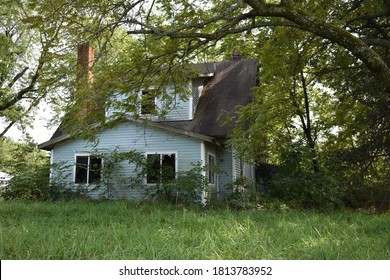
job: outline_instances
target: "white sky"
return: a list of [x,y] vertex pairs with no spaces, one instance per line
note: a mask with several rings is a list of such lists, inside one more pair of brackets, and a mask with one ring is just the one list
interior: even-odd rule
[[[56,129],[56,127],[48,128],[46,127],[52,115],[51,111],[47,109],[39,110],[38,115],[37,115],[34,123],[33,128],[28,128],[27,130],[28,134],[32,137],[34,141],[38,144],[42,143],[49,140]],[[16,141],[26,141],[22,131],[17,128],[17,126],[13,126],[6,134],[5,136],[11,138]],[[0,131],[6,125],[0,122]]]

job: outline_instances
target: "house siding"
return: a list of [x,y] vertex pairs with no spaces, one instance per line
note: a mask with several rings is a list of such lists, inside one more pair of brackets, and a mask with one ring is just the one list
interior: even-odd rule
[[218,157],[219,166],[224,172],[218,176],[219,178],[219,185],[220,199],[226,199],[233,191],[233,189],[231,183],[233,179],[233,167],[232,169],[233,163],[233,156],[231,151],[220,151]]
[[[74,185],[74,170],[75,154],[82,153],[90,153],[97,150],[103,152],[117,150],[117,152],[127,152],[135,149],[142,154],[166,152],[176,153],[177,159],[177,172],[188,171],[193,167],[192,163],[201,161],[200,145],[201,141],[196,139],[173,133],[170,133],[161,129],[140,125],[132,122],[120,123],[114,128],[101,132],[97,137],[97,145],[93,148],[92,144],[83,140],[73,140],[57,145],[52,151],[53,155],[53,163],[65,163],[71,165],[63,174],[68,185]],[[116,187],[112,194],[113,198],[136,199],[134,200],[142,199],[145,195],[145,186],[133,185],[128,187],[123,181],[128,177],[137,175],[134,173],[135,165],[127,162],[120,162],[118,169],[113,175]],[[100,194],[98,191],[93,191],[89,194],[95,198]]]
[[182,100],[179,96],[175,96],[173,102],[171,101],[170,100],[168,104],[164,104],[163,102],[158,100],[156,103],[157,107],[161,110],[166,109],[168,108],[166,116],[165,114],[162,118],[155,117],[152,117],[152,120],[156,121],[159,120],[171,121],[190,120],[192,117],[189,112],[190,112],[191,103],[189,99],[187,100]]
[[253,165],[246,162],[244,160],[237,157],[236,158],[233,152],[233,180],[234,180],[241,177],[246,177],[252,183],[254,183],[255,180],[254,167]]
[[[191,111],[190,107],[192,106],[192,96],[190,96],[186,99],[177,94],[173,96],[173,100],[164,100],[156,99],[156,104],[158,115],[144,115],[142,116],[153,121],[169,121],[188,120],[192,119]],[[125,113],[129,110],[125,108],[124,109],[111,107],[106,110],[106,116],[111,117],[117,113]],[[116,94],[113,103],[123,102],[127,97],[123,94]],[[138,111],[133,113],[141,114],[140,107]],[[166,113],[162,114],[163,110]]]

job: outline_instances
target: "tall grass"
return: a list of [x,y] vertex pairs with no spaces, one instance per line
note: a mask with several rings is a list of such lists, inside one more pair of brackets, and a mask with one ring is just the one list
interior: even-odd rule
[[195,208],[187,209],[168,205],[124,202],[94,202],[78,201],[57,203],[0,201],[0,259],[184,259],[390,259],[390,214],[378,215],[360,212],[343,212],[321,213],[312,212],[242,211],[232,211],[228,209],[204,210]]

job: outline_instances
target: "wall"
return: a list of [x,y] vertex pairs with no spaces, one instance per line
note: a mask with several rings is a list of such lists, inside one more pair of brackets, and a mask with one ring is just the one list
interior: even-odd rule
[[[96,149],[101,150],[112,150],[116,149],[120,152],[130,151],[136,149],[141,153],[174,152],[177,154],[177,172],[186,171],[194,167],[190,164],[201,161],[201,141],[182,135],[167,132],[160,129],[141,125],[130,122],[118,124],[115,128],[99,133]],[[93,145],[83,140],[71,140],[56,146],[52,151],[52,163],[66,162],[71,165],[64,174],[67,174],[66,182],[72,186],[74,178],[73,172],[76,153],[85,153],[94,151]],[[121,198],[140,199],[144,194],[144,186],[132,186],[132,188],[125,187],[121,188],[117,187],[117,192],[114,194],[115,198]],[[115,175],[118,181],[134,174],[134,165],[128,164],[128,162],[122,162]],[[93,195],[97,196],[99,192],[94,192]],[[119,186],[124,184],[118,183]]]
[[[184,100],[178,95],[173,95],[172,91],[172,100],[163,100],[157,99],[156,102],[157,110],[159,113],[164,112],[163,116],[160,117],[156,116],[145,115],[145,118],[150,119],[154,121],[161,120],[167,121],[188,120],[192,119],[192,96],[188,96],[188,99]],[[128,112],[128,107],[122,110],[117,108],[112,107],[107,109],[106,116],[109,117],[116,113],[124,112]],[[115,94],[115,100],[121,102],[125,102],[126,96],[122,94]],[[135,113],[140,114],[140,107],[137,112],[132,112]],[[141,92],[137,94],[140,96]]]

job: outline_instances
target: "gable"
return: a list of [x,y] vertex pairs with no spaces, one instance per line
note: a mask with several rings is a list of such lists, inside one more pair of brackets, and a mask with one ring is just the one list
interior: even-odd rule
[[[121,121],[115,120],[118,123],[112,128],[104,130],[99,133],[97,137],[101,141],[101,136],[103,135],[114,144],[116,143],[115,141],[118,136],[116,130],[124,125],[137,127],[133,129],[123,132],[123,135],[130,134],[133,136],[126,136],[127,140],[136,143],[135,139],[143,138],[146,144],[148,140],[153,141],[154,134],[151,133],[147,134],[146,131],[153,130],[162,132],[165,135],[170,135],[192,139],[199,141],[203,141],[213,143],[215,143],[214,139],[210,137],[203,135],[180,129],[176,127],[165,124],[142,120],[134,120],[129,117],[119,120]],[[70,135],[64,134],[59,127],[50,140],[39,145],[40,149],[50,150],[56,146],[62,143],[72,141],[85,141],[80,139],[75,139]]]

